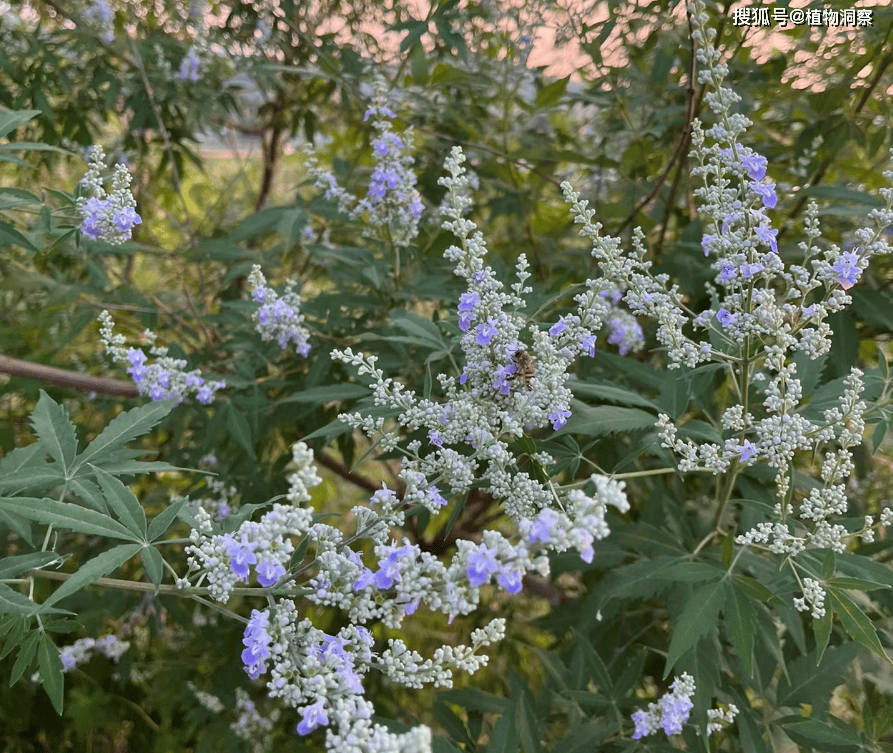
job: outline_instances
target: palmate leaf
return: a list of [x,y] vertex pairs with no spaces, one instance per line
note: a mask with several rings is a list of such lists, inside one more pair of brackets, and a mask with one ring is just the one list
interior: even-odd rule
[[67,476],[67,471],[77,455],[77,437],[75,429],[66,410],[48,396],[46,392],[40,389],[40,396],[36,406],[31,416],[31,423],[42,447],[61,465],[63,471]]

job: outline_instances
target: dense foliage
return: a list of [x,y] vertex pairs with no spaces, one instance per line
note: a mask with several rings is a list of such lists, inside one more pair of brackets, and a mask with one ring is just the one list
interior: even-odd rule
[[[433,2],[422,17],[414,4],[87,0],[0,3],[0,343],[0,637],[0,747],[13,751],[400,750],[414,751],[893,750],[891,545],[887,430],[890,419],[888,240],[893,221],[892,8],[873,8],[871,26],[736,26],[727,6],[616,1],[564,9],[553,3]],[[574,73],[539,63],[549,31]]]

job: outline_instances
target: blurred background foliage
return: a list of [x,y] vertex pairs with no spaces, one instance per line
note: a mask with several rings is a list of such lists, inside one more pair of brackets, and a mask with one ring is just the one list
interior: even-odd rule
[[[681,283],[693,311],[710,306],[688,149],[691,118],[707,118],[702,87],[692,83],[692,50],[684,7],[675,1],[402,3],[387,0],[253,3],[110,0],[114,26],[99,28],[91,2],[5,2],[0,20],[0,107],[34,115],[6,133],[0,157],[0,341],[4,356],[81,373],[81,392],[20,374],[0,376],[0,451],[31,443],[27,419],[41,387],[66,406],[86,439],[133,402],[91,387],[90,376],[126,376],[103,359],[95,317],[106,308],[134,344],[146,327],[206,376],[227,379],[226,397],[209,407],[185,402],[142,447],[157,458],[191,469],[213,451],[220,476],[244,505],[284,492],[290,443],[308,435],[327,478],[312,501],[321,510],[343,512],[394,476],[396,458],[371,454],[365,440],[332,423],[339,412],[371,405],[352,377],[326,357],[331,348],[350,346],[377,353],[382,369],[420,391],[438,388],[433,375],[448,362],[434,359],[411,314],[435,320],[445,332],[461,291],[441,253],[452,241],[439,227],[442,163],[452,145],[461,144],[479,181],[473,210],[498,268],[510,270],[522,250],[532,262],[539,321],[555,320],[593,266],[557,186],[567,178],[591,202],[607,232],[629,239],[635,225],[644,228],[655,268]],[[417,650],[459,641],[496,611],[510,617],[510,636],[468,691],[408,693],[374,679],[370,690],[383,716],[407,724],[421,719],[439,731],[439,750],[508,750],[520,738],[525,750],[587,751],[661,683],[669,595],[657,585],[611,583],[611,570],[659,543],[619,524],[590,567],[569,556],[557,557],[553,582],[528,587],[517,599],[492,598],[483,614],[448,624],[406,623]],[[800,26],[765,30],[732,25],[729,2],[714,8],[716,35],[744,113],[754,121],[747,144],[766,157],[779,190],[780,255],[795,259],[806,199],[820,201],[826,239],[845,244],[876,198],[892,142],[893,8],[873,7],[874,26],[842,29]],[[38,686],[0,687],[0,747],[14,751],[252,751],[229,731],[232,713],[215,714],[199,705],[187,681],[233,705],[236,686],[254,690],[239,666],[240,628],[192,603],[91,588],[77,597],[86,636],[115,630],[133,642],[118,666],[99,658],[68,676],[66,714],[58,718]],[[337,211],[308,181],[301,149],[309,142],[346,188],[361,196],[370,175],[372,124],[363,121],[375,75],[386,80],[399,127],[414,127],[417,175],[426,210],[416,244],[402,251]],[[132,241],[116,248],[80,237],[73,202],[86,148],[96,142],[129,164],[142,223]],[[824,381],[878,357],[893,323],[887,259],[879,261],[852,292],[855,308],[834,320],[836,350],[824,364]],[[760,652],[760,688],[739,680],[725,701],[759,697],[766,728],[740,726],[741,744],[717,736],[719,750],[792,750],[774,723],[799,697],[777,691],[781,665],[795,666],[811,650],[798,614],[792,613],[781,653]],[[255,263],[275,286],[297,278],[313,338],[308,360],[261,341],[253,329],[245,279]],[[606,470],[644,470],[662,458],[649,429],[620,432],[605,418],[587,425],[589,436],[546,441],[540,446],[568,458],[566,474],[588,475],[587,457]],[[595,406],[611,401],[590,385],[623,384],[651,397],[662,391],[662,354],[652,347],[625,363],[607,347],[579,366],[576,398]],[[842,654],[827,676],[847,680],[834,702],[842,719],[868,708],[888,716],[890,672],[869,662],[843,672],[851,656]],[[443,520],[414,517],[404,534],[438,554],[492,522],[489,499],[471,497],[450,531]],[[641,524],[659,529],[668,513],[662,487],[694,500],[709,480],[661,478],[628,488]],[[147,510],[160,511],[172,494],[208,494],[205,477],[185,473],[136,481]],[[294,719],[282,718],[269,750],[317,750],[322,742],[294,736]],[[698,541],[704,524],[694,510],[683,510],[673,535]],[[876,507],[885,476],[865,476],[862,505]],[[707,403],[717,384],[702,376],[684,388]],[[179,74],[191,49],[202,62],[196,81]],[[320,626],[332,633],[341,617],[319,612]],[[83,536],[72,545],[87,552],[97,543]],[[599,750],[628,749],[613,738]]]

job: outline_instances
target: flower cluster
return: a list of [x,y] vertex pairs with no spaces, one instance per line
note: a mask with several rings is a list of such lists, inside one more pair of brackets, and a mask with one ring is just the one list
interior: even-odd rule
[[249,567],[253,566],[255,576],[262,587],[271,587],[284,576],[294,548],[291,537],[302,537],[312,526],[312,510],[276,504],[258,522],[246,521],[233,533],[215,534],[210,515],[203,507],[195,512],[196,527],[192,530],[190,539],[193,543],[185,549],[189,555],[190,571],[180,585],[189,585],[188,577],[198,570],[200,574],[197,586],[206,581],[212,597],[221,602],[227,601],[236,583],[240,581],[248,584],[251,574]]
[[115,15],[113,10],[110,6],[108,0],[89,0],[88,6],[84,9],[83,14],[84,20],[96,31],[99,36],[106,44],[110,44],[115,39]]
[[233,500],[237,493],[236,487],[232,485],[227,485],[223,480],[211,478],[206,481],[206,496],[189,500],[187,507],[195,517],[199,509],[203,509],[209,513],[213,519],[219,521],[223,520],[234,511]]
[[300,309],[301,297],[293,291],[297,283],[292,280],[287,280],[285,293],[280,297],[267,283],[259,265],[254,265],[247,280],[252,287],[252,297],[260,306],[253,316],[257,331],[264,341],[275,340],[281,349],[287,349],[289,342],[293,343],[297,352],[306,358],[310,350],[309,339],[310,333],[303,325],[305,318]]
[[440,680],[440,684],[448,687],[452,667],[472,671],[486,664],[486,657],[474,657],[476,651],[500,639],[504,633],[504,624],[500,620],[472,633],[472,647],[442,647],[431,662],[423,662],[399,640],[389,641],[389,647],[376,657],[372,650],[374,640],[370,632],[362,626],[346,626],[333,636],[314,627],[308,619],[301,620],[293,602],[285,600],[266,610],[254,610],[244,633],[242,659],[248,674],[254,679],[267,675],[266,687],[271,698],[281,698],[285,704],[298,710],[302,717],[296,729],[303,736],[320,727],[327,727],[327,749],[355,753],[369,753],[373,751],[431,751],[430,729],[417,727],[401,735],[390,733],[382,726],[371,722],[373,707],[362,695],[362,678],[373,665],[393,678],[404,678],[414,673]]
[[194,394],[200,403],[209,404],[213,401],[215,391],[226,386],[224,381],[206,382],[198,370],[186,371],[187,361],[168,356],[166,348],[154,346],[156,335],[150,330],[144,330],[144,336],[151,345],[149,352],[156,358],[153,362],[147,364],[147,354],[140,348],[125,348],[126,340],[124,336],[114,333],[114,321],[108,311],[102,311],[99,316],[101,340],[107,354],[117,362],[129,364],[127,370],[141,394],[149,397],[154,401],[174,399],[181,403],[186,395]]
[[[575,548],[588,563],[594,556],[593,543],[608,536],[607,507],[629,510],[622,483],[595,475],[588,481],[594,493],[586,494],[583,486],[566,491],[561,508],[545,508],[537,515],[521,521],[515,541],[496,531],[484,531],[478,543],[460,539],[451,562],[445,563],[406,540],[398,541],[390,537],[391,528],[402,523],[405,511],[422,500],[436,511],[446,500],[430,484],[424,493],[408,489],[402,499],[385,487],[373,494],[368,504],[352,509],[357,532],[348,538],[336,528],[314,520],[314,509],[277,504],[257,522],[247,521],[230,533],[217,532],[208,512],[198,508],[188,549],[190,570],[178,583],[181,588],[206,585],[213,599],[226,603],[239,580],[247,584],[253,570],[261,587],[276,587],[280,599],[264,610],[254,610],[244,635],[243,664],[253,680],[267,675],[267,690],[303,715],[297,731],[305,734],[318,727],[328,727],[327,744],[331,750],[376,751],[373,740],[397,750],[428,750],[428,731],[413,730],[406,739],[394,737],[369,721],[372,706],[363,698],[362,677],[374,667],[393,681],[418,689],[426,684],[450,688],[455,670],[474,672],[488,661],[478,650],[504,637],[504,623],[500,620],[473,634],[471,647],[442,646],[427,660],[396,639],[381,654],[372,655],[370,634],[363,624],[378,622],[394,629],[422,606],[451,617],[471,613],[480,603],[481,589],[492,583],[511,595],[521,590],[523,578],[528,572],[549,575],[548,553]],[[300,621],[291,594],[300,594],[306,602],[342,609],[351,624],[334,637],[320,632],[306,619]],[[289,477],[294,502],[308,501],[308,488],[320,482],[309,449],[299,441],[292,449],[297,471]],[[310,561],[292,562],[296,542],[305,539],[315,550]],[[371,560],[351,545],[364,540],[373,542]],[[296,572],[307,580],[292,584]]]
[[80,182],[88,196],[79,196],[75,205],[82,218],[81,232],[87,237],[93,240],[99,239],[114,245],[118,245],[131,238],[132,228],[143,221],[135,210],[136,203],[130,190],[131,178],[126,166],[121,162],[115,166],[112,182],[112,193],[106,193],[103,183],[102,175],[107,169],[104,150],[97,144],[89,151],[89,169]]
[[[544,508],[561,508],[566,500],[556,488],[519,469],[508,442],[528,430],[550,425],[556,430],[565,425],[571,414],[568,366],[582,353],[594,355],[597,332],[605,322],[616,318],[615,339],[626,349],[640,346],[641,332],[630,318],[618,315],[614,287],[597,280],[587,280],[587,290],[576,297],[577,312],[560,317],[546,332],[519,314],[531,289],[524,284],[529,276],[526,258],[521,254],[517,264],[517,282],[507,291],[491,267],[485,265],[486,245],[475,225],[463,216],[471,202],[462,151],[456,146],[444,163],[449,175],[439,181],[449,190],[443,227],[455,233],[462,245],[449,247],[444,256],[455,264],[455,273],[469,285],[458,304],[458,323],[465,363],[460,379],[444,374],[438,375],[444,400],[420,399],[375,367],[376,357],[366,357],[349,349],[334,351],[332,356],[357,367],[359,375],[370,375],[375,403],[398,410],[396,423],[412,432],[422,428],[429,439],[425,448],[417,440],[400,449],[404,456],[400,477],[407,487],[406,499],[434,510],[442,494],[430,477],[445,482],[451,494],[464,494],[479,474],[514,519],[531,518]],[[385,421],[357,414],[341,416],[342,420],[372,436],[380,434],[384,449],[397,448],[398,431],[385,428]],[[552,461],[544,456],[540,465],[544,470]]]
[[197,51],[195,46],[191,46],[181,61],[178,75],[180,80],[195,83],[199,81],[201,77],[202,60]]
[[72,644],[61,649],[60,654],[63,672],[67,672],[90,660],[94,654],[101,654],[117,663],[122,655],[129,649],[130,645],[129,641],[121,641],[115,634],[110,634],[98,639],[88,638],[79,639]]
[[[871,537],[875,522],[869,519],[862,530],[851,533],[841,524],[832,521],[847,512],[845,482],[853,469],[852,448],[862,442],[866,405],[860,398],[864,386],[861,372],[854,368],[844,382],[846,389],[838,407],[824,411],[822,422],[806,417],[809,410],[795,359],[800,354],[814,360],[829,352],[832,334],[826,318],[852,302],[847,293],[873,256],[889,252],[881,231],[893,223],[893,188],[881,189],[887,206],[868,213],[877,228],[856,230],[859,250],[843,250],[835,244],[819,244],[818,206],[810,204],[804,222],[803,263],[786,266],[778,254],[777,233],[771,214],[780,199],[768,174],[768,160],[742,142],[750,121],[734,109],[741,97],[722,84],[728,71],[714,45],[702,2],[689,4],[694,20],[700,83],[713,87],[704,97],[716,120],[710,128],[694,121],[692,143],[698,165],[693,172],[704,184],[694,192],[701,201],[708,228],[701,244],[716,274],[711,290],[712,307],[696,315],[685,307],[680,292],[663,275],[653,276],[646,261],[643,234],[635,234],[632,254],[622,252],[619,239],[602,236],[592,211],[569,184],[562,184],[582,234],[592,240],[593,252],[605,277],[626,291],[623,298],[633,313],[650,315],[658,321],[657,339],[667,350],[669,369],[712,361],[722,364],[736,377],[727,382],[735,403],[721,414],[722,441],[699,443],[679,436],[679,429],[666,414],[659,417],[658,428],[663,446],[677,454],[679,471],[737,475],[744,467],[766,462],[774,471],[778,502],[772,519],[737,537],[737,544],[761,547],[791,557],[810,547],[843,551],[852,536]],[[821,484],[804,495],[797,514],[792,472],[796,454],[808,452],[818,456],[828,446],[821,468]],[[798,605],[812,604],[815,614],[822,611],[817,585],[811,583]],[[710,336],[698,341],[683,331],[690,324]],[[893,170],[883,175],[893,183]]]
[[248,743],[253,753],[265,753],[271,749],[272,741],[272,732],[281,715],[279,709],[274,709],[268,713],[261,714],[247,692],[241,688],[236,688],[236,711],[239,717],[229,726],[236,736]]
[[[670,685],[670,692],[661,697],[657,702],[650,703],[647,710],[638,710],[631,715],[636,729],[631,737],[636,740],[656,733],[660,728],[668,735],[676,735],[681,733],[684,724],[688,721],[693,705],[692,698],[695,692],[694,678],[689,673],[684,673]],[[720,730],[723,723],[731,724],[739,711],[733,704],[729,704],[726,710],[720,708],[707,710],[708,720],[707,735]]]
[[307,155],[308,170],[315,180],[316,187],[324,190],[325,199],[337,201],[340,211],[355,218],[364,218],[369,226],[387,228],[388,240],[398,247],[409,246],[418,234],[419,222],[425,207],[416,186],[417,178],[412,169],[413,130],[410,126],[400,133],[395,131],[391,122],[397,116],[389,106],[386,89],[381,85],[376,88],[372,104],[365,113],[364,121],[371,121],[376,134],[372,141],[374,166],[369,179],[366,196],[358,200],[338,184],[337,180],[331,172],[320,168],[311,150]]

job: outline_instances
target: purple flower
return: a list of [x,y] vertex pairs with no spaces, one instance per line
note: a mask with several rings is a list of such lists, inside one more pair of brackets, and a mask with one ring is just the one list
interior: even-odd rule
[[717,235],[705,234],[702,239],[702,246],[705,256],[709,255],[710,246],[717,240]]
[[556,512],[548,508],[542,510],[534,520],[529,533],[528,537],[531,543],[542,542],[546,542],[550,540],[551,530],[558,521],[558,516]]
[[759,195],[762,199],[764,207],[772,209],[777,205],[777,196],[775,190],[775,183],[771,181],[765,182],[758,182],[754,181],[749,184],[753,191]]
[[766,174],[767,163],[767,159],[761,155],[750,150],[746,150],[741,156],[741,163],[747,172],[749,177],[754,181],[762,181]]
[[662,718],[661,723],[664,730],[667,735],[681,734],[683,724],[688,721],[689,716],[694,704],[688,696],[676,696],[675,694],[666,696],[663,699]]
[[325,699],[320,698],[317,702],[304,708],[302,721],[297,726],[297,732],[302,735],[306,735],[320,726],[327,726],[329,722],[324,707]]
[[428,495],[434,503],[439,506],[443,506],[447,504],[447,500],[443,497],[435,485],[428,489]]
[[461,294],[458,310],[462,312],[467,312],[472,311],[480,303],[480,295],[476,292],[472,291]]
[[248,565],[257,563],[257,559],[252,550],[257,546],[256,542],[249,542],[244,534],[241,543],[237,542],[231,535],[227,534],[224,540],[227,545],[227,554],[231,560],[231,568],[234,574],[239,575],[247,584],[249,576],[249,572]]
[[747,461],[755,455],[757,454],[757,446],[749,440],[745,440],[739,450],[742,461]]
[[568,419],[572,414],[567,406],[560,405],[550,414],[549,419],[552,423],[554,430],[558,430],[566,424]]
[[556,336],[563,332],[566,328],[565,320],[561,317],[549,330],[550,336]]
[[485,323],[478,325],[477,330],[476,343],[481,346],[487,346],[494,336],[498,334],[498,330],[492,320],[493,319],[488,319]]
[[776,237],[778,233],[778,230],[771,227],[768,222],[764,222],[755,227],[754,231],[761,242],[770,246],[771,250],[776,253],[778,252]]
[[129,237],[131,231],[134,226],[142,223],[141,218],[132,207],[123,207],[113,215],[112,220],[113,223],[120,233],[125,234]]
[[645,710],[640,710],[632,713],[631,718],[635,725],[635,730],[632,739],[638,740],[653,733],[651,717]]
[[146,359],[146,355],[141,349],[129,348],[127,352],[127,358],[131,365],[127,371],[132,377],[134,382],[138,384],[142,381],[146,373],[144,366]]
[[722,307],[716,314],[717,319],[723,327],[732,326],[738,317]]
[[480,586],[489,581],[490,574],[500,571],[499,564],[495,557],[497,550],[489,548],[485,544],[481,544],[476,551],[469,555],[468,560],[467,574],[469,582],[472,586]]
[[509,594],[515,594],[521,591],[522,587],[522,571],[510,568],[503,568],[500,573],[498,580],[499,585],[503,587]]
[[286,573],[284,566],[276,560],[265,560],[257,564],[255,571],[257,575],[259,583],[264,587],[272,586],[276,582]]
[[837,263],[830,268],[837,273],[837,282],[846,290],[852,287],[856,282],[861,272],[858,267],[858,254],[848,251],[843,253]]
[[588,351],[590,357],[594,357],[595,353],[596,336],[592,334],[586,334],[582,339],[581,344],[581,348],[584,352]]
[[364,568],[361,574],[354,582],[352,588],[355,593],[366,588],[373,583],[375,579],[372,570],[368,568]]
[[92,196],[80,210],[83,216],[83,223],[80,231],[86,236],[92,240],[96,240],[99,236],[101,232],[101,225],[107,215],[109,208],[109,203],[108,199],[98,199]]
[[251,618],[244,632],[243,643],[246,647],[241,654],[246,673],[253,679],[257,679],[262,672],[266,671],[264,660],[270,656],[269,646],[272,642],[272,638],[269,634],[267,629],[269,625],[269,613],[264,611],[253,610]]

